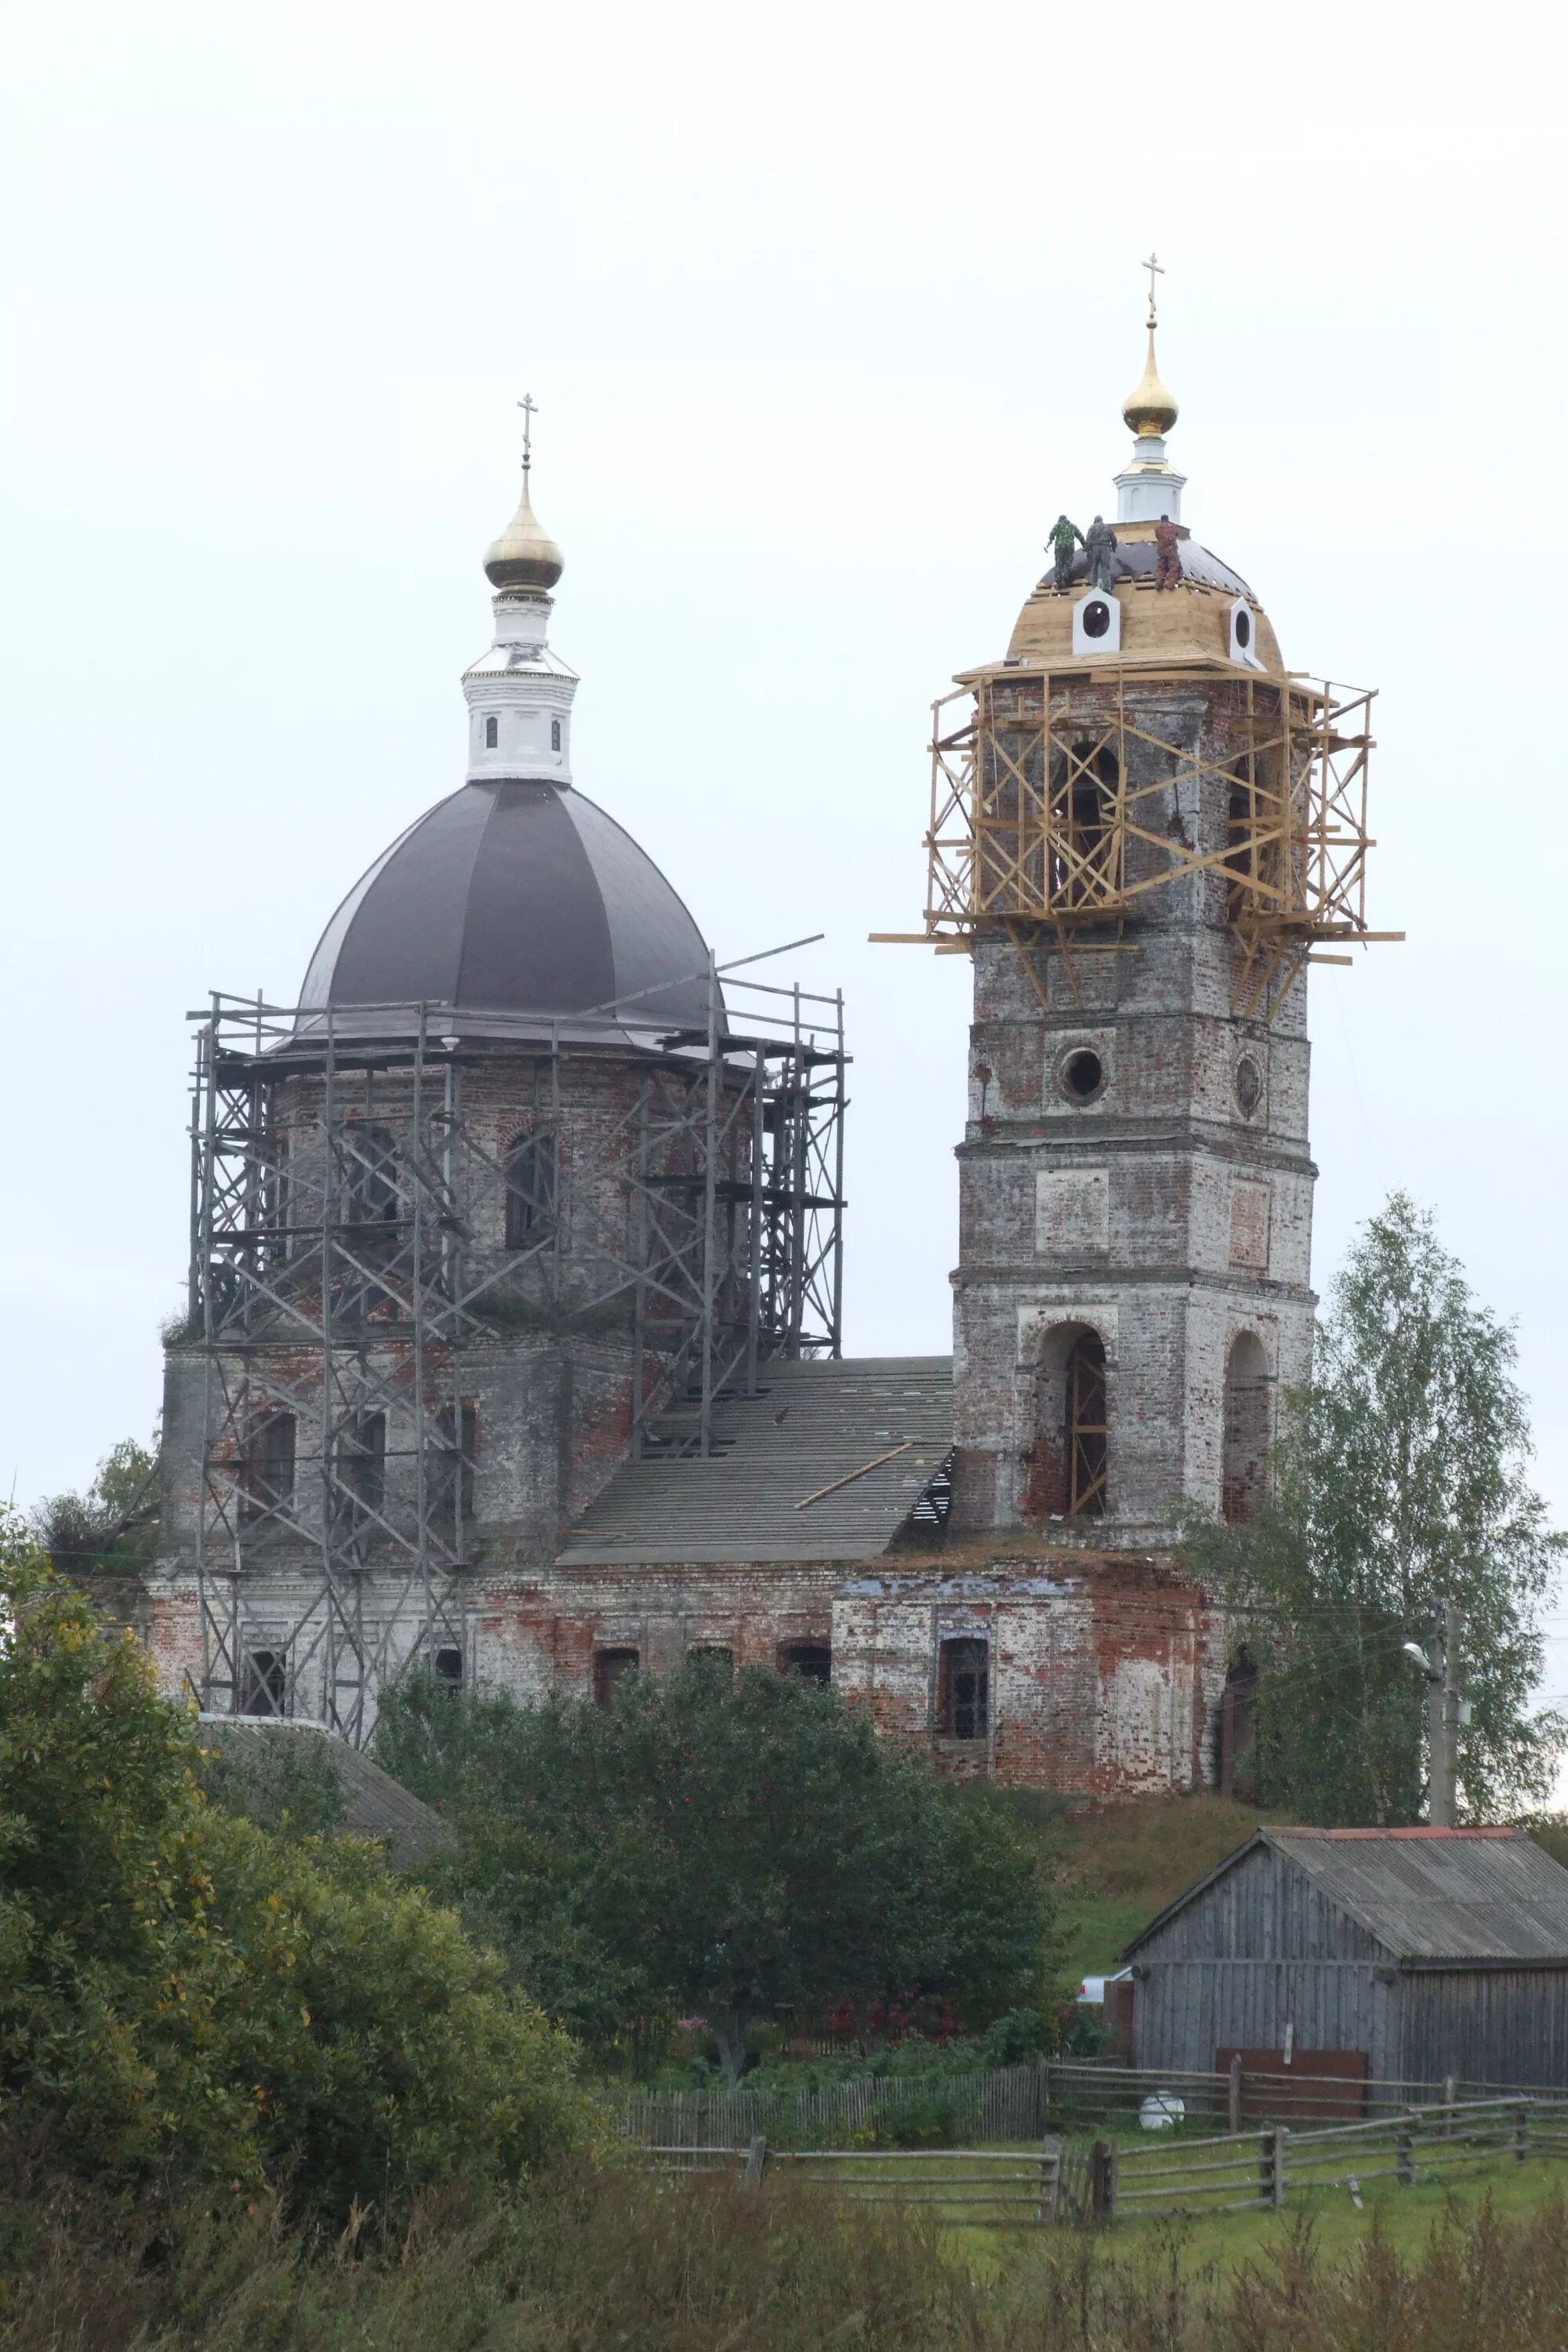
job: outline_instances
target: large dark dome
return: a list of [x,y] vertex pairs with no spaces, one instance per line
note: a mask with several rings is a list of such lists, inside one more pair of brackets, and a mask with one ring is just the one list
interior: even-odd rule
[[455,1007],[459,1034],[539,1035],[553,1018],[597,1013],[610,1033],[617,1012],[627,1021],[704,1029],[707,1022],[707,946],[682,901],[656,866],[620,826],[577,791],[542,782],[470,781],[412,824],[373,865],[335,912],[311,959],[300,999],[303,1009],[355,1014],[342,1025],[363,1034],[405,1026],[369,1015],[367,1008],[425,1003]]

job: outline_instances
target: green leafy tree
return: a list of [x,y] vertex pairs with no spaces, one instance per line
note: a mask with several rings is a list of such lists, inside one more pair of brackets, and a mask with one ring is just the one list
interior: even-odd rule
[[1426,1682],[1402,1652],[1405,1641],[1422,1641],[1447,1597],[1462,1609],[1462,1681],[1472,1720],[1460,1733],[1459,1776],[1468,1813],[1480,1820],[1540,1801],[1551,1785],[1565,1731],[1558,1716],[1531,1710],[1542,1659],[1539,1611],[1554,1586],[1565,1544],[1528,1478],[1531,1434],[1512,1332],[1470,1290],[1460,1265],[1439,1244],[1431,1217],[1399,1193],[1367,1224],[1341,1275],[1317,1337],[1313,1381],[1305,1392],[1282,1400],[1270,1491],[1244,1527],[1194,1526],[1183,1547],[1189,1568],[1230,1604],[1258,1674],[1251,1774],[1258,1799],[1324,1825],[1413,1823],[1423,1805]]
[[70,1570],[135,1570],[150,1562],[155,1547],[158,1515],[158,1456],[155,1444],[146,1448],[132,1438],[121,1441],[101,1462],[85,1495],[69,1490],[44,1500],[30,1516],[35,1538],[57,1568]]
[[374,1845],[349,1839],[284,1843],[203,1797],[195,1719],[158,1697],[141,1646],[108,1630],[77,1588],[57,1577],[15,1520],[0,1528],[0,2115],[11,2153],[37,2167],[147,2196],[205,2185],[285,2184],[302,2210],[342,2215],[354,2200],[388,2202],[438,2180],[506,2175],[584,2140],[589,2131],[565,2041],[533,2005],[502,1988],[500,1960],[472,1945],[454,1916],[390,1874]]
[[498,1694],[458,1700],[423,1679],[389,1701],[377,1736],[380,1759],[405,1783],[446,1809],[456,1829],[456,1848],[434,1865],[434,1884],[507,1952],[518,1978],[547,2009],[597,2042],[616,2040],[638,2021],[695,2010],[709,2017],[731,2076],[741,2071],[749,2021],[755,2010],[850,2000],[865,2018],[879,2005],[941,1995],[969,2022],[1038,2002],[1049,1937],[1049,1901],[1032,1850],[1005,1807],[942,1782],[875,1735],[867,1717],[801,1678],[697,1660],[668,1677],[626,1676],[608,1710],[556,1697],[526,1708]]

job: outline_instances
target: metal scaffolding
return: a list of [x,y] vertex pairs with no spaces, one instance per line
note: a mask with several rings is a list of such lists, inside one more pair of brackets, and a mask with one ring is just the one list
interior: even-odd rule
[[[319,1011],[216,994],[199,1021],[194,1092],[189,1317],[175,1349],[202,1359],[204,1437],[195,1549],[203,1654],[201,1705],[213,1712],[295,1712],[300,1687],[321,1691],[324,1719],[357,1744],[374,1721],[374,1694],[421,1656],[449,1675],[464,1672],[473,1581],[471,1353],[519,1334],[619,1334],[630,1343],[632,1453],[710,1453],[718,1398],[750,1391],[769,1358],[839,1354],[846,1055],[841,1000],[721,977],[710,967],[708,1030],[676,1030],[624,1004],[516,1035],[475,1034],[475,1015],[434,1003]],[[497,1082],[522,1132],[497,1149]]]
[[[1272,1013],[1314,945],[1403,937],[1367,929],[1364,901],[1371,693],[1304,679],[1191,667],[1165,673],[1121,665],[1102,674],[1017,664],[977,677],[934,704],[926,940],[963,949],[980,928],[1049,927],[1069,957],[1074,938],[1097,926],[1120,927],[1152,893],[1205,872],[1225,880],[1227,919],[1240,941],[1235,1009]],[[1206,699],[1205,749],[1173,737],[1170,708],[1199,689]],[[1181,823],[1218,793],[1226,811],[1222,842],[1198,841]]]

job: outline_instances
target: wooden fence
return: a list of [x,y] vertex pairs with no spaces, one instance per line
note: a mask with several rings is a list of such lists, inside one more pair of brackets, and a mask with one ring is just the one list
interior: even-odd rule
[[1043,2061],[984,2073],[865,2077],[805,2092],[729,2090],[617,2096],[612,2104],[626,2136],[646,2147],[734,2147],[762,2137],[773,2148],[822,2148],[866,2140],[884,2116],[894,2129],[898,2110],[916,2105],[934,2109],[952,2141],[981,2146],[1038,2139],[1048,2128],[1077,2120],[1131,2116],[1152,2096],[1180,2102],[1184,2118],[1207,2119],[1232,2135],[1252,2121],[1281,2121],[1295,2126],[1347,2120],[1346,2107],[1355,2102],[1365,2119],[1401,2115],[1412,2108],[1509,2096],[1552,2099],[1565,2095],[1540,2087],[1446,2082],[1368,2081],[1363,2084],[1231,2067],[1225,2073],[1164,2073],[1087,2062]]
[[968,2150],[882,2152],[835,2149],[774,2149],[760,2137],[745,2149],[671,2147],[651,2149],[648,2154],[664,2168],[682,2173],[738,2168],[747,2184],[758,2186],[768,2172],[816,2182],[845,2200],[881,2206],[935,2206],[946,2226],[1000,2228],[1037,2225],[1059,2215],[1064,2171],[1070,2168],[1058,2142],[1047,2138],[1037,2150],[1010,2153]]
[[1131,2218],[1283,2208],[1293,2191],[1342,2187],[1359,2203],[1362,2183],[1385,2176],[1404,2186],[1441,2176],[1455,2167],[1509,2157],[1521,2164],[1532,2156],[1568,2154],[1568,2100],[1513,2099],[1451,2101],[1361,2122],[1299,2131],[1285,2125],[1196,2139],[1161,2138],[1148,2147],[1100,2139],[1089,2149],[1071,2150],[1054,2136],[1044,2138],[1037,2151],[780,2149],[757,2135],[747,2147],[671,2145],[648,2148],[653,2161],[674,2171],[735,2170],[754,2186],[772,2169],[816,2182],[852,2201],[936,2207],[945,2226],[999,2228],[1061,2221],[1100,2224]]
[[1036,2063],[983,2073],[861,2078],[798,2093],[738,2089],[621,2098],[615,2103],[617,2117],[627,2137],[648,2147],[696,2148],[748,2144],[761,2137],[773,2148],[813,2149],[857,2139],[874,2128],[878,2118],[911,2106],[933,2108],[946,2120],[949,2137],[982,2145],[1039,2139],[1047,2127],[1050,2096],[1045,2063]]

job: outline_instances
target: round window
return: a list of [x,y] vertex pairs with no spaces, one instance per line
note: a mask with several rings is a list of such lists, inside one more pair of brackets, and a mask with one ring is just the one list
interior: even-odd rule
[[1110,605],[1102,599],[1093,598],[1084,605],[1081,617],[1082,633],[1089,637],[1097,639],[1108,634],[1110,624]]
[[1263,1080],[1257,1063],[1249,1056],[1242,1059],[1237,1066],[1234,1081],[1235,1097],[1244,1118],[1251,1118],[1262,1098]]
[[1080,1047],[1068,1054],[1061,1066],[1060,1081],[1063,1091],[1071,1099],[1086,1103],[1099,1092],[1104,1081],[1104,1070],[1100,1056],[1091,1048]]
[[1244,650],[1250,644],[1252,634],[1252,623],[1249,612],[1243,608],[1237,613],[1235,620],[1235,634],[1237,642]]

